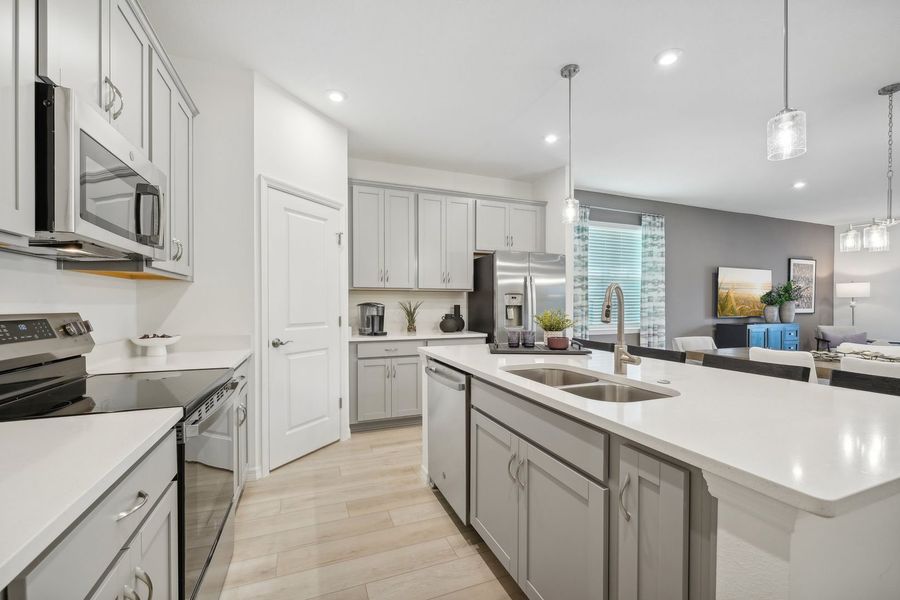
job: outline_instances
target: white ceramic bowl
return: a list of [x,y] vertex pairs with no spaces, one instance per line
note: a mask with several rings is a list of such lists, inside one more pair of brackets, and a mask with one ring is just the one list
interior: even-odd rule
[[177,343],[181,338],[181,336],[172,336],[165,338],[131,338],[132,343],[140,347],[145,348],[145,355],[149,357],[162,357],[167,355],[167,346]]

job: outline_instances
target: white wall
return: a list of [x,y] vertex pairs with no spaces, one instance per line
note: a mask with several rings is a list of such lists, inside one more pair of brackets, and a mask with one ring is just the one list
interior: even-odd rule
[[[898,311],[898,298],[900,298],[900,230],[890,231],[893,237],[891,250],[880,253],[872,253],[865,251],[850,253],[842,253],[839,248],[840,234],[847,230],[847,226],[835,227],[835,239],[834,280],[836,284],[854,281],[859,282],[871,282],[871,298],[857,299],[856,314],[856,326],[866,331],[871,339],[889,339],[895,341],[900,340],[900,311]],[[834,322],[838,325],[849,325],[851,320],[849,299],[834,298]]]
[[250,336],[253,331],[253,207],[254,197],[253,174],[253,77],[251,71],[225,67],[190,59],[177,59],[176,67],[201,112],[194,122],[194,282],[144,281],[138,283],[138,319],[141,330],[193,335],[229,334]]
[[444,315],[453,312],[453,305],[460,304],[462,317],[467,321],[467,305],[465,292],[443,291],[383,290],[379,291],[350,291],[350,322],[355,334],[359,325],[357,304],[364,302],[378,302],[385,305],[385,331],[392,334],[406,333],[406,320],[403,312],[398,303],[402,301],[423,302],[417,318],[417,333],[440,333],[439,324]]
[[557,253],[566,255],[566,314],[573,314],[574,272],[571,258],[573,255],[573,225],[563,223],[562,218],[564,201],[566,196],[566,179],[567,167],[564,166],[545,174],[533,182],[534,199],[546,201],[546,251],[550,253]]
[[349,167],[349,176],[353,179],[456,191],[464,193],[499,196],[529,200],[533,198],[532,184],[526,181],[512,180],[405,165],[351,157]]
[[79,273],[57,271],[55,261],[8,253],[0,251],[0,280],[4,281],[0,289],[0,314],[47,312],[80,312],[83,318],[90,320],[95,330],[93,334],[96,344],[105,343],[135,336],[137,330],[136,285],[134,281]]

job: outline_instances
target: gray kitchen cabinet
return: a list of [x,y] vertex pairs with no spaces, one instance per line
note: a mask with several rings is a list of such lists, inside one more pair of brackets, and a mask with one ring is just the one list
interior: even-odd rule
[[134,585],[141,598],[152,598],[156,600],[178,600],[178,540],[177,485],[173,483],[145,521],[139,533],[132,542]]
[[617,599],[622,600],[672,600],[688,598],[688,567],[689,477],[688,471],[628,446],[622,446],[620,451],[619,474],[619,493],[617,514],[618,540]]
[[422,411],[419,391],[421,382],[420,377],[419,361],[417,356],[391,358],[391,374],[392,378],[391,387],[391,417],[403,417],[419,415]]
[[521,466],[516,469],[519,488],[518,582],[531,600],[571,599],[580,598],[599,600],[606,598],[607,589],[606,552],[608,490],[593,482],[535,446],[519,439],[519,458]]
[[361,421],[370,421],[374,419],[385,419],[391,416],[391,359],[385,358],[375,358],[358,361],[356,367],[356,420]]
[[142,27],[134,9],[128,0],[110,0],[109,14],[108,61],[109,80],[112,88],[113,97],[108,111],[112,125],[136,147],[147,153],[148,148],[149,122],[149,86],[150,42],[149,37]]
[[406,289],[414,288],[416,272],[415,237],[416,232],[415,209],[415,192],[359,186],[354,186],[352,204],[353,288],[383,288]]
[[234,406],[235,414],[235,451],[236,455],[235,468],[235,505],[239,499],[246,482],[250,463],[249,446],[249,410],[251,386],[249,380],[249,359],[236,370],[238,384],[237,399]]
[[533,252],[541,252],[545,250],[544,207],[534,204],[505,201],[479,199],[476,203],[476,249],[480,251],[490,251],[507,250]]
[[506,570],[515,579],[518,573],[518,484],[513,473],[517,465],[518,438],[508,430],[474,409],[471,413],[470,456],[470,522]]
[[468,198],[427,194],[420,194],[419,199],[418,236],[418,274],[419,288],[450,289],[467,290],[472,288],[473,253],[475,248],[475,234],[474,201]]
[[0,20],[4,25],[0,34],[0,53],[4,58],[0,67],[0,231],[17,236],[30,236],[34,234],[34,186],[35,182],[34,165],[34,93],[36,0],[1,0],[0,5]]

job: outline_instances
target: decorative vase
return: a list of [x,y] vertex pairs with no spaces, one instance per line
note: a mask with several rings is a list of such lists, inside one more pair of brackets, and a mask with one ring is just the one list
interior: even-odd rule
[[559,336],[551,337],[547,339],[547,347],[552,350],[564,350],[568,349],[569,343],[569,338],[563,335],[564,336]]
[[457,323],[456,319],[454,315],[449,313],[445,314],[439,325],[440,330],[445,333],[455,332],[457,327]]
[[766,305],[764,309],[764,317],[766,323],[779,323],[779,307],[775,305]]
[[407,333],[411,334],[415,334],[416,332],[416,325],[413,323],[407,325]]
[[549,331],[544,331],[544,343],[549,346],[549,339],[554,338],[565,337],[565,331],[557,331],[553,332]]
[[796,309],[796,301],[789,301],[784,303],[779,307],[779,311],[780,321],[783,323],[793,323],[795,317]]

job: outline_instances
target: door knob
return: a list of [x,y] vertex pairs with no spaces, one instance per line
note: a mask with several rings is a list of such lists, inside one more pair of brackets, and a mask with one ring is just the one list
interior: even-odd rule
[[278,348],[282,346],[286,345],[292,342],[292,340],[283,341],[278,338],[274,338],[271,342],[272,347],[274,348]]

